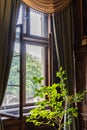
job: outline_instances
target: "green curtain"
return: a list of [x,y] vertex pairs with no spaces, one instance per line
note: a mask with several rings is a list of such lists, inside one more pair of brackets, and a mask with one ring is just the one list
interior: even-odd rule
[[[72,3],[70,3],[66,8],[59,13],[52,14],[53,22],[54,36],[56,51],[57,57],[58,67],[58,69],[61,65],[66,72],[67,80],[67,82],[66,83],[70,94],[72,94],[74,91],[74,68],[73,55],[73,51],[74,37],[73,22],[73,12]],[[73,122],[72,125],[67,128],[66,127],[65,125],[64,130],[73,130],[77,129],[75,127],[75,122],[73,118]],[[65,114],[65,119],[63,120],[66,120],[66,116]]]
[[[7,84],[10,68],[12,60],[14,46],[15,38],[15,32],[16,28],[17,16],[19,8],[20,2],[22,0],[0,0],[0,105],[1,107],[4,96]],[[0,124],[0,130],[2,130],[1,125],[1,121]]]
[[53,18],[53,23],[54,35],[56,50],[58,63],[58,67],[62,66],[63,68],[66,72],[67,79],[68,83],[67,81],[67,86],[69,89],[70,93],[72,93],[73,87],[73,76],[74,72],[73,57],[73,44],[74,42],[73,27],[72,7],[71,4],[62,11],[63,12],[52,14]]

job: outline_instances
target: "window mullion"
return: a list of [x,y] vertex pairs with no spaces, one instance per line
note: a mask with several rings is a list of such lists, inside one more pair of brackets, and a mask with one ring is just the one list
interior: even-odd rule
[[20,118],[24,117],[23,116],[23,112],[24,98],[24,86],[25,82],[24,77],[25,77],[24,66],[23,55],[24,55],[23,51],[24,53],[23,39],[23,27],[21,24],[20,38]]

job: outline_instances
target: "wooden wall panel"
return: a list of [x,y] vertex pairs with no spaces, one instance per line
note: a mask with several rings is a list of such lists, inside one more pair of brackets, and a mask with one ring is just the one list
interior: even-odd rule
[[82,0],[73,0],[73,7],[74,21],[74,32],[75,36],[74,34],[75,40],[75,47],[77,47],[81,46],[83,37],[83,24],[82,11]]
[[25,116],[22,120],[14,119],[4,119],[3,122],[4,130],[54,130],[54,128],[50,126],[35,126],[31,123],[26,123],[26,121]]
[[[82,91],[87,89],[87,45],[83,46],[79,47],[81,48],[75,49],[75,59],[76,73],[76,90],[78,91]],[[84,98],[83,102],[82,102],[78,104],[79,110],[79,130],[87,130],[87,93],[84,97]]]

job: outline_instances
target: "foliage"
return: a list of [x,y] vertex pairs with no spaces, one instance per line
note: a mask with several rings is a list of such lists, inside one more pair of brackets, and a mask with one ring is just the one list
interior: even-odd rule
[[32,98],[34,94],[34,88],[38,87],[36,86],[38,85],[34,84],[32,76],[33,78],[35,76],[40,77],[42,74],[42,68],[41,64],[38,59],[38,58],[27,53],[26,54],[26,89],[27,95],[31,96]]
[[[36,86],[33,81],[33,78],[31,78],[35,76],[40,77],[42,73],[42,71],[41,64],[38,59],[37,57],[33,56],[28,53],[26,53],[26,89],[27,95],[32,96],[33,96],[34,92],[34,89]],[[8,85],[16,85],[12,87],[8,86],[7,92],[9,95],[12,94],[18,95],[19,91],[19,87],[18,86],[20,83],[19,84],[20,76],[20,72],[19,74],[20,70],[20,63],[19,65],[20,61],[19,54],[16,52],[14,52],[14,56],[15,55],[13,58],[12,65],[10,73]],[[16,86],[17,85],[17,88]]]
[[[5,105],[12,104],[14,101],[14,103],[18,103],[19,101],[19,96],[20,86],[19,88],[20,82],[20,55],[18,51],[14,51],[14,54],[11,67],[10,73],[9,77],[8,84],[6,91],[5,97],[3,103],[4,104],[5,102]],[[35,76],[40,77],[42,74],[42,66],[40,61],[38,57],[32,55],[26,52],[26,57],[24,56],[24,60],[26,61],[25,65],[26,65],[25,68],[26,66],[25,70],[26,68],[26,74],[25,78],[26,78],[25,80],[26,84],[25,82],[26,86],[26,100],[29,99],[30,99],[30,102],[34,97],[34,88],[35,88],[39,87],[35,84],[34,85],[33,78]],[[26,60],[25,59],[26,58]]]
[[[32,122],[36,125],[38,126],[42,124],[50,125],[54,127],[54,128],[58,130],[62,130],[65,124],[66,125],[70,124],[72,122],[72,118],[78,116],[78,108],[74,106],[74,103],[81,102],[83,99],[85,92],[71,95],[69,95],[68,90],[66,87],[65,83],[66,79],[67,79],[65,75],[65,71],[62,70],[62,66],[59,71],[56,75],[58,77],[59,81],[58,83],[55,83],[50,86],[43,86],[41,84],[42,78],[40,78],[34,77],[35,83],[42,86],[42,87],[38,90],[37,88],[35,95],[35,97],[39,96],[40,97],[43,99],[45,95],[47,98],[36,103],[37,106],[38,104],[38,107],[33,109],[30,111],[30,115],[26,117],[26,122]],[[64,121],[64,115],[67,114],[68,116],[68,118],[65,123]]]

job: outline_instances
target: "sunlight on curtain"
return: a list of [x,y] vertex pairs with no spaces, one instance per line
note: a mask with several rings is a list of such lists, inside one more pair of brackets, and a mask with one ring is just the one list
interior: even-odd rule
[[33,8],[39,11],[46,13],[51,13],[58,12],[65,8],[71,1],[72,0],[22,0],[22,1],[32,8]]

